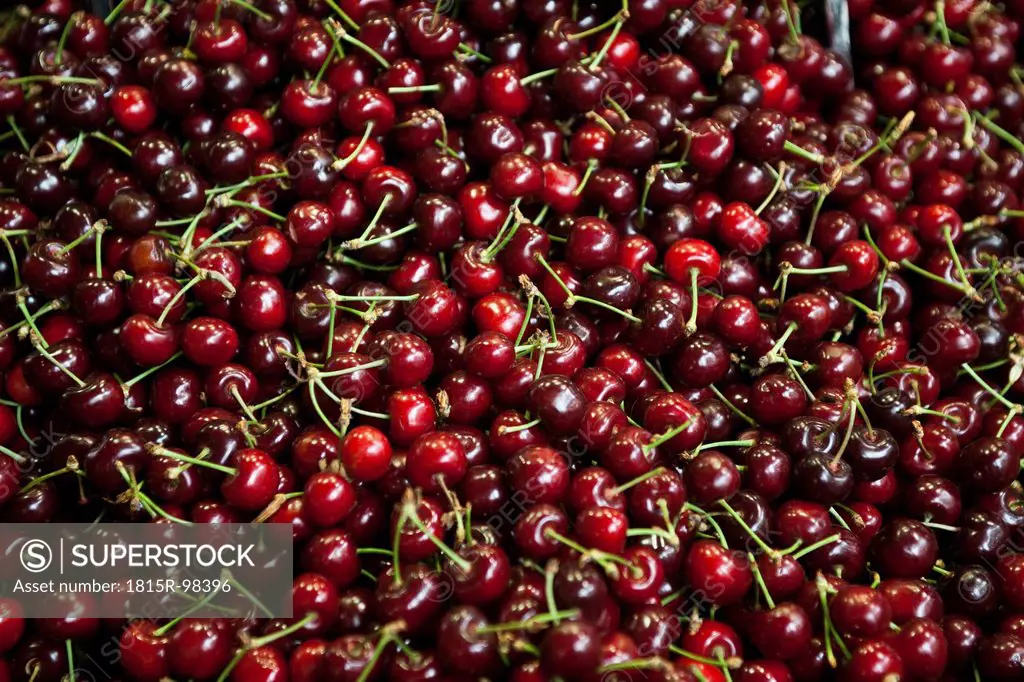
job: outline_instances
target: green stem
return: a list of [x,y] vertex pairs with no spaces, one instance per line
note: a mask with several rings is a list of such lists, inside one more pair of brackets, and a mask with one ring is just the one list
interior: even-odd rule
[[417,528],[422,533],[454,564],[465,574],[469,573],[472,567],[471,563],[460,556],[436,537],[418,517],[418,512],[414,505],[411,509],[407,509],[407,520],[412,522]]
[[764,552],[773,558],[779,556],[779,552],[766,543],[756,532],[754,532],[738,512],[724,499],[720,499],[718,503],[733,519],[754,541],[761,549]]
[[96,130],[89,135],[94,138],[102,141],[113,147],[121,152],[131,158],[133,155],[132,151],[116,140]]
[[825,157],[817,153],[809,151],[797,145],[790,140],[786,140],[784,144],[784,149],[791,154],[798,157],[819,165],[823,164],[825,161]]
[[255,7],[255,6],[244,0],[229,0],[232,2],[242,7],[251,13],[255,15],[264,21],[270,22],[275,20],[273,16]]
[[33,339],[36,350],[45,358],[70,378],[80,387],[83,387],[87,384],[69,369],[60,363],[43,345],[42,337]]
[[749,564],[754,575],[756,581],[761,591],[764,596],[769,609],[774,609],[776,605],[765,582],[758,566],[756,558],[750,553],[747,554]]
[[494,63],[492,59],[486,55],[476,50],[465,43],[459,43],[458,47],[458,51],[471,55],[482,61],[484,63],[489,64]]
[[[339,38],[359,48],[365,52],[381,65],[386,70],[391,68],[391,64],[375,50],[365,43],[347,32],[343,31],[339,34]],[[330,4],[331,0],[324,0]]]
[[327,386],[318,378],[308,382],[308,388],[311,402],[314,409],[324,425],[336,435],[339,439],[343,436],[340,431],[325,414],[319,404],[316,389],[319,388],[332,397],[336,398]]
[[601,49],[588,66],[588,69],[593,70],[597,68],[606,56],[612,45],[617,38],[628,16],[628,11],[620,11],[616,16],[616,20],[609,36],[602,46]]
[[1018,406],[1006,399],[1001,393],[997,391],[990,385],[972,368],[966,363],[961,365],[962,369],[999,402],[1008,409],[1018,409]]
[[232,206],[254,211],[272,219],[278,222],[286,222],[286,217],[276,213],[259,205],[235,200],[228,200],[225,204],[229,206]]
[[13,132],[17,137],[24,151],[28,153],[31,149],[20,128],[17,124],[13,115],[8,115],[6,119]]
[[842,535],[839,534],[835,534],[816,542],[791,555],[793,559],[798,560],[816,550],[838,541]]
[[183,355],[182,351],[178,351],[167,360],[159,365],[149,368],[127,381],[122,383],[122,387],[129,387],[169,365]]
[[156,446],[150,449],[155,454],[166,457],[170,459],[204,467],[232,476],[238,473],[236,469],[205,460],[178,453],[160,446]]

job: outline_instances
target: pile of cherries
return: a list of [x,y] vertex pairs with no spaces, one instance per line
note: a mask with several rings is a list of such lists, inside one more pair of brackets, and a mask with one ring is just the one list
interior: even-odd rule
[[0,599],[0,681],[181,680],[329,682],[511,680],[518,682],[892,682],[1024,679],[1024,491],[1018,479],[1024,447],[1024,142],[1024,67],[1016,64],[1024,2],[973,0],[849,0],[853,64],[811,35],[824,3],[745,0],[121,0],[102,18],[67,0],[44,0],[0,15],[0,522],[291,523],[296,563],[291,619],[99,619],[94,595],[75,595],[73,617],[28,620],[18,599]]

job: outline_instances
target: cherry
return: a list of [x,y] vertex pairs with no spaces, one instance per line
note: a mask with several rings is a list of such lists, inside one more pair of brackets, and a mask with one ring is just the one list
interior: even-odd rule
[[353,486],[339,474],[327,472],[319,472],[307,479],[304,486],[305,513],[308,520],[319,527],[328,528],[336,526],[345,519],[356,505],[356,495]]
[[686,574],[691,584],[703,593],[705,599],[715,605],[724,606],[736,603],[745,595],[752,585],[753,577],[745,557],[739,552],[725,548],[715,542],[702,540],[694,543],[686,559]]
[[231,659],[230,632],[220,622],[186,619],[180,623],[171,631],[167,651],[167,658],[171,671],[176,674],[203,678],[217,675]]
[[467,463],[462,443],[454,435],[444,432],[425,433],[414,441],[408,451],[406,461],[406,472],[411,483],[430,492],[440,491],[444,485],[455,486],[466,473]]
[[541,649],[541,666],[547,674],[570,680],[581,680],[596,670],[600,661],[600,642],[598,633],[592,625],[582,622],[565,622],[557,625],[549,630],[543,638]]

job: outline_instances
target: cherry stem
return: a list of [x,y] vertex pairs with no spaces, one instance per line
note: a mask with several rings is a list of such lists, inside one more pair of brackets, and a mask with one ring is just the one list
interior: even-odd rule
[[104,24],[108,26],[112,24],[126,7],[130,0],[121,0],[104,19]]
[[69,671],[69,676],[66,678],[71,682],[75,682],[78,678],[75,674],[75,667],[72,640],[69,638],[65,640],[66,655]]
[[99,131],[95,131],[89,134],[94,138],[102,141],[113,147],[129,157],[133,156],[132,151],[116,140]]
[[758,363],[761,368],[766,367],[781,360],[780,351],[784,348],[785,344],[793,333],[798,329],[799,325],[795,320],[789,324],[783,333],[770,350],[763,356],[759,359]]
[[789,30],[789,36],[793,43],[794,44],[799,44],[800,30],[798,25],[799,15],[795,18],[791,7],[788,0],[783,0],[781,2],[787,26]]
[[347,242],[341,245],[340,249],[351,248],[359,249],[385,242],[417,230],[420,226],[414,222],[399,229],[370,239],[364,240],[359,242],[358,246],[349,247]]
[[715,394],[716,398],[720,401],[735,414],[752,426],[757,426],[757,422],[753,418],[746,414],[741,410],[731,401],[713,384],[708,387]]
[[4,446],[0,445],[0,453],[5,455],[12,459],[19,464],[25,464],[29,459],[25,457]]
[[834,534],[816,542],[792,554],[793,560],[798,560],[816,550],[838,541],[842,536],[839,534]]
[[388,362],[388,358],[382,358],[370,362],[342,369],[326,372],[319,372],[318,375],[321,379],[342,376],[360,371],[385,366]]
[[851,438],[857,415],[856,403],[859,402],[855,394],[848,390],[847,399],[849,406],[849,413],[847,428],[842,441],[838,450],[830,463],[830,468],[834,469],[839,463]]
[[871,308],[861,301],[847,295],[843,295],[841,298],[865,314],[870,322],[880,321],[882,315],[876,310]]
[[706,511],[687,501],[684,508],[699,515],[706,522],[711,525],[719,539],[721,545],[727,549],[730,547],[724,533],[715,519]]
[[671,663],[665,659],[660,657],[648,657],[607,664],[600,667],[597,672],[600,674],[616,671],[654,669],[668,671],[672,669]]
[[402,94],[428,92],[440,92],[443,88],[442,84],[435,83],[433,84],[426,84],[415,86],[401,86],[389,87],[387,91],[390,94]]
[[355,414],[367,417],[383,420],[388,420],[391,418],[389,414],[369,411],[358,408],[354,406],[351,406],[351,411]]
[[1018,139],[1012,134],[1007,131],[985,116],[978,116],[977,121],[984,127],[1022,154],[1024,154],[1024,142]]
[[225,205],[242,208],[253,211],[272,219],[277,222],[286,222],[287,218],[266,208],[257,204],[249,203],[230,199],[222,203]]
[[401,295],[361,296],[343,295],[336,294],[331,291],[328,297],[340,302],[385,302],[389,301],[400,302],[412,302],[419,298],[419,294]]
[[205,606],[215,598],[219,593],[215,591],[212,591],[200,600],[189,607],[181,616],[177,617],[153,631],[154,637],[162,637],[169,633],[172,628],[191,614],[196,612]]
[[756,444],[756,441],[752,439],[741,440],[721,441],[709,443],[702,443],[696,448],[695,452],[701,452],[709,449],[725,447],[750,447]]
[[[558,570],[559,563],[557,559],[550,559],[546,564],[543,571],[545,580],[545,601],[548,609],[548,613],[554,616],[558,611],[554,591],[554,580]],[[553,619],[556,625],[560,622],[557,616]]]
[[359,142],[350,154],[343,158],[335,161],[331,166],[332,170],[339,171],[343,169],[358,157],[370,138],[375,125],[374,121],[369,121],[364,128],[363,134]]
[[335,253],[335,258],[339,258],[342,263],[351,265],[355,268],[381,272],[388,272],[396,270],[400,267],[396,265],[388,266],[371,264],[360,261],[345,254],[340,254]]
[[8,115],[6,118],[7,122],[18,139],[25,152],[29,152],[31,148],[30,147],[20,128],[17,124],[13,115]]
[[[241,182],[231,185],[211,188],[205,191],[209,195],[226,194],[235,194],[246,187],[250,187],[264,181],[270,180],[287,178],[290,172],[282,170],[251,177]],[[158,222],[157,225],[165,224],[170,225],[189,223],[192,219],[186,218],[173,221],[166,221]]]
[[[389,643],[390,644],[399,642],[394,627],[384,626],[380,632],[378,640],[370,659],[357,678],[355,682],[367,682]],[[399,621],[398,624],[400,628],[404,629],[405,625],[403,621]]]
[[573,196],[580,196],[585,189],[593,173],[598,169],[599,165],[595,160],[591,159],[587,164],[584,174],[580,180],[578,186],[573,191]]
[[[129,471],[122,462],[119,461],[114,463],[116,469],[126,483],[130,492],[133,497],[151,517],[161,516],[174,523],[191,526],[191,522],[174,516],[168,513],[140,490],[142,484],[135,480],[134,470]],[[216,591],[210,594],[216,594]]]
[[729,42],[723,62],[718,72],[719,79],[722,79],[726,77],[732,72],[734,67],[733,58],[735,51],[739,46],[739,41],[733,40]]
[[664,444],[690,427],[695,417],[691,417],[684,422],[653,438],[651,442],[642,446],[642,449],[646,454]]
[[[391,68],[391,63],[387,60],[375,50],[364,42],[353,36],[339,26],[338,31],[339,38],[357,47],[365,52],[381,65],[386,70]],[[329,3],[333,0],[324,0]]]
[[584,296],[571,295],[564,304],[566,309],[573,307],[576,303],[581,302],[595,306],[617,314],[637,325],[642,324],[642,319],[627,311],[621,310],[612,305],[596,299]]
[[738,512],[723,498],[718,500],[718,503],[733,519],[754,541],[770,558],[775,559],[779,557],[780,553],[769,545],[755,532],[750,527]]
[[[492,59],[486,55],[476,50],[466,43],[459,43],[456,50],[475,57],[484,63],[489,64],[493,63]],[[440,6],[440,2],[438,2],[436,6]]]
[[503,435],[511,433],[515,433],[527,430],[542,424],[542,420],[538,418],[515,426],[509,426],[503,425],[498,428],[498,434]]
[[217,242],[220,238],[233,231],[244,224],[246,220],[240,216],[235,218],[232,222],[212,234],[208,237],[193,250],[189,251],[191,256],[202,251],[207,248],[214,246],[224,246],[224,242]]
[[837,667],[838,663],[832,648],[832,640],[833,634],[831,622],[828,609],[828,602],[826,588],[823,578],[819,575],[817,578],[817,585],[821,607],[824,615],[824,642],[826,653],[827,662],[833,669]]
[[619,572],[615,564],[632,567],[630,562],[616,555],[596,549],[589,549],[572,539],[548,527],[544,532],[545,536],[550,538],[578,552],[584,557],[592,559],[613,579],[618,576]]
[[559,68],[553,68],[531,74],[520,79],[520,85],[526,86],[532,83],[554,75],[558,72]]
[[36,315],[31,315],[28,310],[26,304],[24,294],[20,292],[16,296],[16,304],[23,316],[25,322],[31,330],[31,338],[33,342],[45,348],[49,345],[42,333],[36,325],[35,320],[43,310],[41,308]]
[[[523,321],[521,325],[515,341],[515,350],[518,355],[521,342],[527,330],[531,318],[536,297],[534,294],[530,293],[527,297],[526,309]],[[531,349],[534,344],[530,344]]]
[[811,245],[816,224],[825,200],[829,192],[822,190],[817,193],[817,199],[813,209],[807,234],[804,240],[804,244]]
[[325,4],[341,18],[351,29],[356,31],[360,30],[360,26],[333,0],[324,0]]
[[501,229],[490,246],[488,246],[481,255],[481,261],[485,263],[491,263],[495,257],[511,240],[522,224],[528,222],[519,210],[519,204],[522,199],[517,198],[512,204]]
[[460,556],[432,533],[418,516],[417,504],[408,502],[405,505],[406,521],[411,521],[417,528],[421,532],[444,554],[446,558],[459,568],[465,574],[469,574],[472,568],[472,564]]
[[1015,417],[1020,414],[1023,408],[1019,405],[1016,405],[1009,409],[1000,426],[996,434],[996,438],[1002,438],[1003,434]]
[[243,645],[217,678],[217,682],[225,682],[244,656],[249,652],[288,636],[302,629],[319,617],[316,613],[310,612],[303,619],[282,630],[249,640]]
[[320,406],[316,391],[317,387],[321,389],[329,396],[336,398],[327,386],[317,377],[312,377],[308,384],[308,389],[311,403],[315,411],[324,425],[339,438],[343,437],[340,431],[327,417]]
[[609,491],[612,494],[621,494],[635,486],[659,475],[666,471],[665,467],[658,467],[617,486]]
[[758,207],[755,211],[755,214],[759,216],[775,197],[782,186],[784,182],[785,164],[783,162],[775,173],[775,183],[769,194]]
[[850,653],[844,642],[832,623],[830,613],[827,596],[830,590],[828,585],[823,576],[819,573],[816,577],[816,582],[818,590],[824,618],[824,622],[826,653],[830,666],[834,668],[838,665],[831,647],[831,641],[834,639],[846,659],[850,658]]
[[622,29],[624,24],[629,19],[629,13],[627,9],[622,9],[616,16],[614,25],[609,36],[602,46],[600,50],[588,66],[589,70],[593,71],[598,67],[605,57]]
[[948,45],[951,43],[950,34],[945,17],[945,0],[936,0],[935,7],[936,23],[939,33],[944,44]]
[[787,139],[784,144],[784,149],[788,152],[798,157],[819,165],[823,164],[826,160],[825,157],[820,154],[807,150]]
[[392,569],[393,573],[392,580],[392,585],[401,586],[403,582],[399,560],[401,535],[404,526],[408,516],[404,506],[399,509],[399,513],[392,542]]
[[268,13],[264,12],[248,2],[244,0],[229,0],[243,8],[247,11],[255,15],[262,20],[269,22],[274,21],[274,17]]
[[71,242],[67,244],[58,251],[59,255],[65,255],[81,244],[87,239],[95,233],[103,231],[105,228],[105,223],[102,221],[98,221]]
[[747,555],[749,565],[757,583],[765,599],[769,609],[774,609],[776,605],[773,599],[761,573],[756,560],[753,554],[748,552]]
[[524,630],[530,630],[553,622],[557,622],[561,620],[576,617],[579,613],[579,609],[568,609],[552,613],[540,614],[521,621],[517,621],[487,625],[475,629],[474,633],[497,633]]
[[675,390],[668,381],[661,370],[652,362],[648,358],[644,358],[644,362],[646,366],[658,380],[659,382],[667,391],[672,392]]
[[974,292],[974,288],[971,284],[965,271],[959,255],[953,242],[951,234],[951,229],[949,225],[943,226],[943,236],[950,254],[952,260],[956,268],[959,277],[963,285],[965,290]]
[[632,528],[627,530],[626,537],[639,537],[648,536],[657,537],[674,546],[679,546],[679,538],[675,533],[660,527],[654,527],[650,528]]
[[129,380],[122,383],[122,387],[130,387],[149,376],[169,365],[184,354],[179,350],[166,361],[156,366],[147,369]]
[[616,23],[621,21],[621,11],[600,24],[574,34],[566,35],[565,38],[570,41],[577,41],[597,34],[611,27]]
[[80,387],[83,387],[87,384],[69,369],[59,362],[44,346],[42,342],[42,337],[37,337],[33,335],[31,340],[37,351],[45,358],[70,378]]
[[669,648],[671,652],[677,655],[706,665],[710,665],[724,670],[731,667],[737,667],[742,663],[736,658],[725,659],[717,658],[711,658],[699,655],[675,645],[670,645]]
[[0,79],[0,86],[7,85],[19,85],[28,83],[43,82],[50,84],[63,84],[67,83],[84,84],[94,86],[102,86],[103,82],[99,79],[70,76],[56,75],[30,75],[13,78]]
[[200,273],[194,276],[176,292],[164,307],[156,321],[157,326],[162,327],[171,311],[178,302],[181,301],[187,292],[205,278]]
[[[919,405],[914,405],[903,410],[903,414],[909,416],[928,415],[950,421],[958,421],[956,417],[943,412],[923,407]],[[876,377],[876,381],[884,376],[886,375],[881,375]],[[886,373],[887,376],[894,373]]]
[[1011,402],[1007,399],[990,385],[968,364],[964,362],[961,366],[964,371],[969,375],[983,388],[1007,409],[1020,409],[1020,407]]
[[229,389],[229,393],[233,397],[240,408],[250,421],[257,422],[259,421],[242,397],[236,384],[232,384]]
[[[66,463],[66,466],[56,470],[37,477],[24,486],[20,491],[22,493],[26,492],[51,479],[67,473],[72,472],[79,476],[84,476],[84,473],[80,471],[77,459],[73,456],[69,456]],[[24,458],[18,463],[24,463]]]
[[84,143],[85,133],[81,131],[73,143],[73,149],[64,161],[60,165],[60,170],[64,171],[68,171],[71,167],[84,147]]
[[146,448],[152,454],[163,456],[170,459],[208,468],[228,475],[233,476],[237,474],[237,469],[219,464],[195,457],[193,457],[179,453],[151,442]]
[[392,198],[392,194],[385,194],[373,217],[361,235],[357,238],[343,243],[340,248],[344,250],[350,249],[357,250],[361,248],[367,243],[369,236],[380,220]]

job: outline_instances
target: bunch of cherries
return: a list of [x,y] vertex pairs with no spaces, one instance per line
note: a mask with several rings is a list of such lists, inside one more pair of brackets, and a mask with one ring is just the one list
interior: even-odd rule
[[0,599],[0,681],[460,682],[479,679],[524,682],[921,682],[1024,679],[1024,490],[1018,480],[1024,448],[1024,142],[1024,67],[1015,63],[1024,6],[1019,0],[850,0],[852,61],[811,36],[823,3],[749,0],[122,0],[100,17],[67,0],[46,0],[0,13],[0,522],[291,523],[296,558],[292,618],[133,620],[97,618],[95,596],[77,594],[71,617],[28,620],[18,599]]

